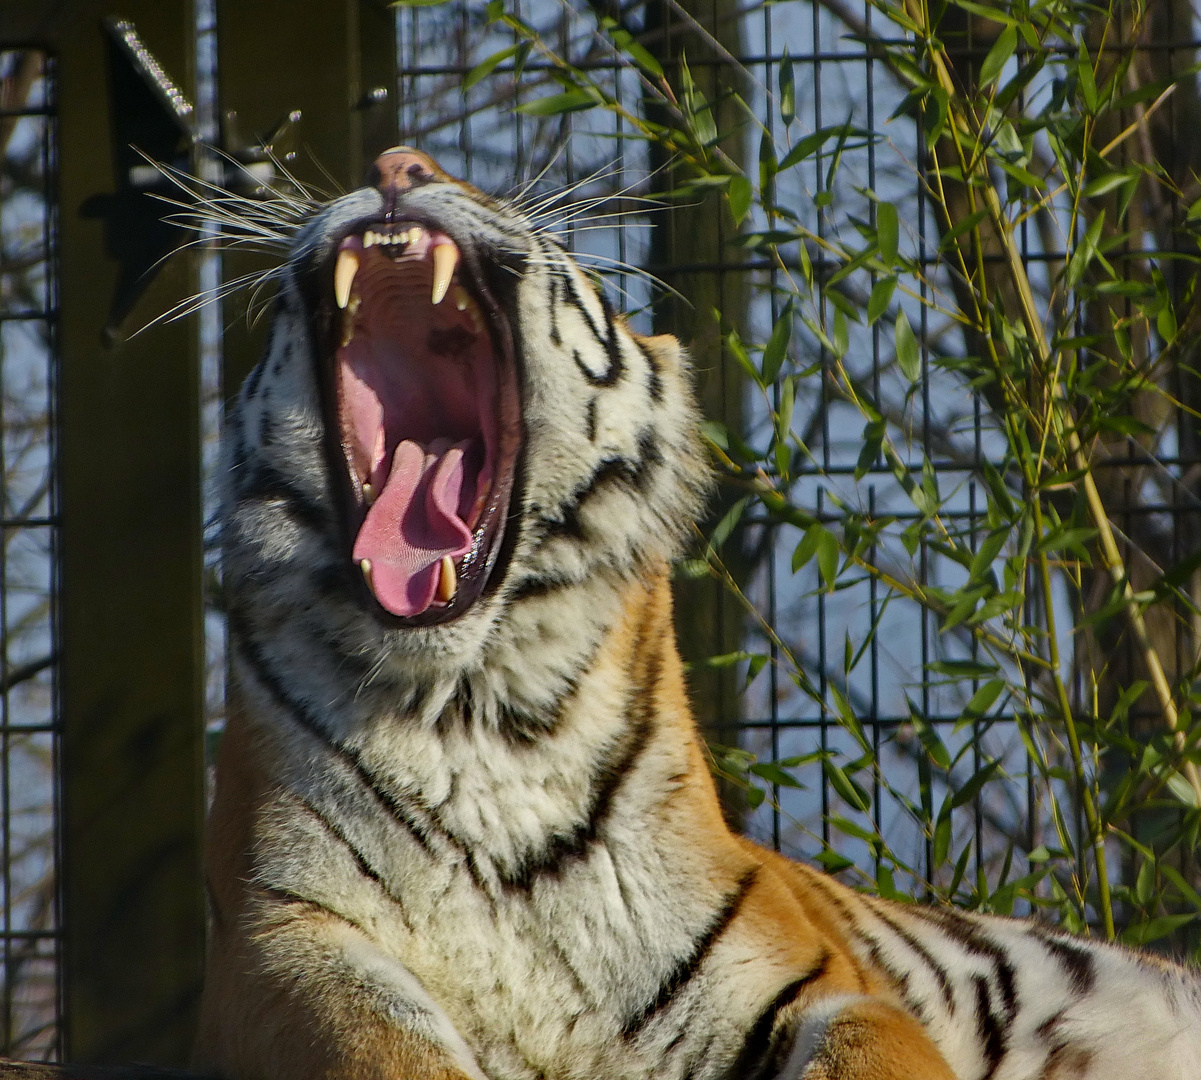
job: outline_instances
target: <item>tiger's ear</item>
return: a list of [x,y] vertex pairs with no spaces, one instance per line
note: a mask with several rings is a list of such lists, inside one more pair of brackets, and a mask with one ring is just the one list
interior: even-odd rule
[[688,368],[689,362],[687,354],[677,338],[670,334],[660,334],[640,338],[641,344],[654,358],[660,367],[676,372]]

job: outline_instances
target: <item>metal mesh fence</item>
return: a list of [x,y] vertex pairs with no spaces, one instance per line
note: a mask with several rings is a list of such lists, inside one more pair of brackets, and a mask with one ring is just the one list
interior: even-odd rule
[[[802,786],[771,786],[770,797],[743,817],[748,832],[789,852],[876,877],[875,833],[918,872],[898,887],[913,892],[953,877],[952,865],[935,865],[927,819],[949,793],[991,761],[1010,779],[955,807],[951,853],[973,849],[965,880],[995,883],[1053,836],[1052,803],[1072,805],[1070,784],[1036,772],[1004,694],[981,717],[963,719],[980,681],[930,676],[930,664],[970,664],[974,655],[969,635],[945,631],[919,605],[890,594],[875,577],[844,575],[835,591],[823,588],[815,561],[794,573],[791,559],[802,533],[792,526],[747,519],[736,539],[745,593],[763,618],[747,620],[729,595],[707,610],[717,641],[732,626],[742,652],[771,659],[710,733],[767,760],[800,762],[791,772]],[[662,324],[663,294],[646,274],[662,279],[694,303],[693,330],[710,316],[695,305],[710,302],[749,339],[765,341],[782,306],[780,279],[790,271],[733,242],[732,230],[716,219],[703,258],[678,233],[697,229],[697,210],[678,203],[652,212],[642,200],[665,187],[661,159],[612,111],[595,110],[541,117],[513,110],[561,89],[535,52],[520,70],[509,58],[490,77],[463,89],[471,68],[515,42],[474,4],[452,2],[399,15],[401,138],[432,153],[450,171],[494,192],[522,195],[607,280],[639,330]],[[615,16],[661,59],[676,84],[681,53],[716,102],[741,94],[745,143],[759,143],[747,114],[762,118],[779,145],[845,122],[882,135],[842,150],[835,176],[828,152],[777,178],[779,203],[801,210],[802,222],[819,235],[826,226],[817,208],[832,202],[849,218],[875,223],[876,204],[865,188],[899,208],[902,249],[928,277],[930,288],[953,292],[940,253],[939,225],[922,189],[921,172],[927,153],[918,124],[897,113],[907,89],[883,60],[881,19],[870,3],[676,4],[569,6],[549,0],[524,0],[514,11],[572,64],[591,73],[619,103],[636,112],[644,90],[596,30],[598,16]],[[911,475],[939,490],[945,519],[975,546],[986,531],[982,463],[1001,461],[1006,446],[986,398],[946,371],[966,348],[956,325],[899,295],[890,314],[871,326],[850,324],[847,364],[902,442],[911,440]],[[799,390],[792,429],[811,453],[792,491],[793,501],[831,522],[849,508],[871,518],[917,519],[891,467],[878,459],[855,481],[864,416],[831,391],[830,355],[813,336],[794,335],[795,367],[811,371]],[[1184,411],[1166,417],[1152,447],[1158,464],[1129,480],[1120,524],[1136,546],[1169,565],[1190,552],[1197,442]],[[751,438],[770,425],[768,402],[737,380],[728,357],[703,339],[696,351],[702,382],[724,381],[725,420]],[[816,754],[847,764],[862,752],[836,715],[840,696],[863,724],[878,758],[869,812],[847,803]],[[1153,69],[1164,74],[1191,64],[1196,45],[1190,7],[1163,4],[1145,52]],[[881,568],[911,567],[924,588],[949,592],[964,582],[964,568],[921,542],[912,552],[895,543],[874,548],[869,557]],[[1033,218],[1021,231],[1021,253],[1034,287],[1045,299],[1071,239]],[[898,369],[890,324],[904,310],[922,342],[922,376],[914,390]],[[915,711],[938,729],[956,766],[922,785],[923,756],[912,718]],[[786,57],[795,76],[796,118],[785,133],[773,101]],[[703,685],[720,700],[743,682],[744,663],[722,668]],[[782,651],[807,671],[821,692],[816,702],[783,674]],[[1112,464],[1121,470],[1148,456],[1133,440]],[[968,30],[957,47],[969,59],[988,51]],[[1077,696],[1087,694],[1083,648],[1071,673]],[[1188,626],[1176,632],[1177,661],[1194,648]],[[811,252],[819,288],[835,267]],[[753,146],[727,147],[753,167]],[[1137,237],[1122,257],[1147,254]],[[722,217],[721,205],[711,201],[700,211]]]
[[58,514],[55,485],[55,405],[56,357],[54,67],[42,51],[0,49],[0,427],[0,775],[0,836],[3,972],[1,1052],[10,1056],[54,1060],[59,1050],[60,993],[58,967],[60,924],[57,888],[59,715],[57,707],[56,560]]

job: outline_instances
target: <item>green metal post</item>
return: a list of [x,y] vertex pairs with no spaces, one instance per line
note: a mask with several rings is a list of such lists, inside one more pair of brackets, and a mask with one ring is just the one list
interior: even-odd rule
[[201,553],[197,354],[194,327],[183,321],[127,336],[195,289],[192,260],[173,258],[112,333],[103,335],[120,270],[113,256],[128,239],[103,215],[119,185],[117,158],[125,151],[113,137],[108,43],[100,19],[112,13],[133,21],[166,70],[186,87],[192,68],[193,22],[190,0],[123,0],[119,11],[85,0],[50,5],[43,0],[6,0],[0,11],[0,39],[47,47],[56,58],[60,105],[58,114],[60,321],[59,475],[62,513],[61,570],[63,903],[66,1054],[73,1061],[183,1063],[187,1058],[202,966],[204,918],[199,856],[203,802],[202,716]]

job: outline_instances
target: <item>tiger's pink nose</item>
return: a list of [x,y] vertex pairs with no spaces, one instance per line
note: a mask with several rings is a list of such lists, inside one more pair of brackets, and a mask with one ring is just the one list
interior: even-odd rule
[[369,182],[383,193],[395,196],[412,188],[434,180],[447,179],[447,175],[433,159],[424,153],[409,147],[399,146],[385,151],[374,161]]

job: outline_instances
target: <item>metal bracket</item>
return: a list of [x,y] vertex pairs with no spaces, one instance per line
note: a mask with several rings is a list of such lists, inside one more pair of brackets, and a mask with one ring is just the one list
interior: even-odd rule
[[[112,135],[118,190],[94,196],[83,205],[82,214],[105,221],[105,250],[121,269],[102,338],[109,345],[120,339],[120,326],[168,257],[191,241],[195,235],[163,218],[169,212],[162,201],[151,196],[169,193],[176,199],[186,196],[186,187],[172,179],[171,172],[253,197],[264,197],[288,179],[279,166],[295,157],[294,147],[301,111],[291,110],[267,135],[248,143],[239,138],[235,113],[224,115],[217,145],[203,141],[197,128],[196,110],[143,42],[131,21],[106,17]],[[207,150],[203,179],[197,176],[198,151]]]

